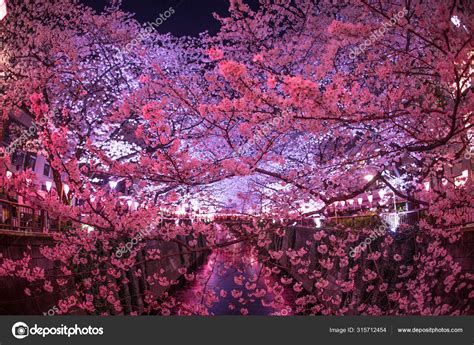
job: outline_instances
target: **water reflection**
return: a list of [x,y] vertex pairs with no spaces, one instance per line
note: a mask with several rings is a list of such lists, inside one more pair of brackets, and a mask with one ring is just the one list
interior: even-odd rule
[[265,274],[264,266],[260,263],[256,254],[247,243],[240,243],[218,250],[208,257],[206,264],[196,273],[195,279],[187,283],[184,288],[176,292],[175,296],[181,305],[177,314],[228,315],[292,315],[291,301],[295,298],[292,290],[282,288],[280,284],[276,284],[275,276]]

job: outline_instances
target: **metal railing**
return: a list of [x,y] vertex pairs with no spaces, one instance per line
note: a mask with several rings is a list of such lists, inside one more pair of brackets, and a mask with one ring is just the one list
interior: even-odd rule
[[[33,233],[45,233],[57,231],[67,225],[63,220],[51,218],[45,210],[39,210],[30,206],[24,205],[7,200],[0,200],[0,230]],[[397,228],[403,224],[415,227],[423,216],[424,210],[422,209],[408,211],[393,213],[369,214],[332,217],[321,219],[320,226],[328,226],[341,225],[355,229],[380,225],[383,221],[392,227]],[[316,226],[315,219],[311,218],[304,218],[289,224],[314,228]],[[192,222],[191,218],[183,217],[173,217],[169,215],[163,215],[162,221],[167,221]],[[474,225],[474,213],[470,212],[470,208],[452,210],[458,212],[465,212],[468,216],[467,225]],[[219,217],[215,220],[226,223],[242,222],[242,219]]]
[[38,233],[45,233],[57,230],[60,226],[60,221],[49,218],[46,211],[42,210],[39,210],[29,206],[20,204],[6,200],[0,200],[0,230],[4,230],[17,232]]
[[355,215],[347,216],[329,217],[324,219],[323,223],[328,226],[337,225],[342,225],[348,227],[355,228],[353,229],[375,226],[381,223],[380,215],[375,214],[367,214],[363,215]]

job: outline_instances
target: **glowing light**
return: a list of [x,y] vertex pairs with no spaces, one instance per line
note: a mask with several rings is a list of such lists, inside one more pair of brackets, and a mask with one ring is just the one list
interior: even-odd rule
[[367,175],[365,175],[364,177],[365,181],[366,179],[369,183],[372,179],[373,181],[374,175],[370,174],[369,174]]
[[88,232],[89,233],[96,230],[95,229],[95,228],[91,226],[84,224],[83,226],[82,224],[82,229]]
[[458,27],[460,26],[460,22],[459,18],[455,15],[451,17],[451,21],[454,25]]
[[316,228],[321,228],[322,225],[321,218],[316,218],[314,219],[316,226]]
[[381,214],[382,218],[389,227],[391,232],[395,232],[398,228],[400,224],[400,215],[397,213],[389,213],[385,214]]
[[69,186],[67,184],[63,184],[63,189],[66,196],[67,196],[70,190]]
[[8,12],[7,11],[6,0],[0,0],[0,20],[4,19],[6,16]]
[[115,189],[118,184],[118,181],[109,181],[109,186],[113,189]]
[[424,185],[425,190],[428,191],[430,190],[430,182],[425,182]]
[[362,205],[363,201],[363,198],[358,198],[358,204],[361,205]]
[[382,191],[381,189],[378,193],[380,197],[380,199],[383,199],[385,194],[386,194],[386,191],[382,189]]
[[345,205],[345,201],[341,201],[341,206],[344,207]]
[[447,185],[448,181],[447,179],[443,178],[442,177],[441,183],[442,181],[442,185],[445,185],[443,186]]
[[47,181],[45,182],[46,188],[46,189],[49,193],[50,192],[52,187],[52,183],[51,181]]
[[128,200],[127,202],[127,206],[130,208],[131,208],[133,201],[132,200]]
[[180,205],[182,206],[179,206],[176,212],[177,215],[184,215],[186,213],[186,209],[184,204]]
[[373,195],[368,195],[367,198],[370,203],[372,203],[373,199]]
[[469,172],[468,170],[464,170],[460,176],[456,177],[455,176],[454,183],[456,187],[457,187],[461,186],[465,184],[469,176]]
[[7,171],[6,174],[6,176],[9,180],[13,175],[11,171]]
[[353,199],[349,199],[348,201],[351,206],[354,204],[354,200]]

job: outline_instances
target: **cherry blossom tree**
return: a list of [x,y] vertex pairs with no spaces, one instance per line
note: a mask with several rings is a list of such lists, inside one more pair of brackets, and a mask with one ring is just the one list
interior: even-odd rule
[[[1,157],[0,177],[7,192],[21,196],[62,223],[60,232],[53,234],[54,245],[41,248],[42,255],[56,264],[52,273],[34,265],[28,252],[20,261],[2,257],[0,276],[21,278],[29,283],[24,294],[58,293],[60,314],[80,311],[89,314],[211,314],[215,304],[228,303],[228,309],[246,315],[256,300],[277,314],[459,315],[472,313],[473,276],[464,272],[448,250],[458,241],[473,212],[473,184],[468,180],[460,186],[446,171],[464,157],[472,129],[472,7],[463,2],[383,2],[333,3],[329,1],[296,0],[290,3],[263,1],[255,12],[241,0],[230,0],[230,17],[217,19],[223,24],[216,37],[180,38],[148,32],[116,3],[100,13],[68,0],[36,4],[12,2],[9,17],[0,24],[6,78],[1,83],[3,118],[23,112],[39,124],[36,138],[41,152],[51,161],[56,191],[40,194],[33,171],[7,174],[11,156]],[[334,202],[345,201],[371,191],[377,185],[423,210],[423,219],[412,227],[371,237],[379,223],[360,227],[336,225],[307,233],[290,226],[295,218],[327,212]],[[221,185],[229,180],[249,186],[238,196],[260,213],[252,223],[238,226],[166,220],[164,215],[169,209],[197,199],[210,202]],[[194,286],[202,303],[190,303],[175,293],[184,280]],[[215,275],[221,277],[235,268],[234,287],[228,291],[210,283]],[[195,273],[188,259],[208,255],[208,266]],[[422,182],[446,179],[447,185],[435,184],[426,192]],[[227,261],[235,249],[243,251],[239,263]],[[245,276],[246,268],[257,263],[254,271]],[[353,251],[364,240],[366,250]],[[309,203],[315,206],[309,211],[302,206]]]

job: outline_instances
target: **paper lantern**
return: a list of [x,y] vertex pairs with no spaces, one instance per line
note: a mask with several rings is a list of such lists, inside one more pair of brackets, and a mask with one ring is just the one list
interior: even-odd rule
[[7,9],[6,0],[0,0],[0,20],[4,19],[6,17],[7,13]]

